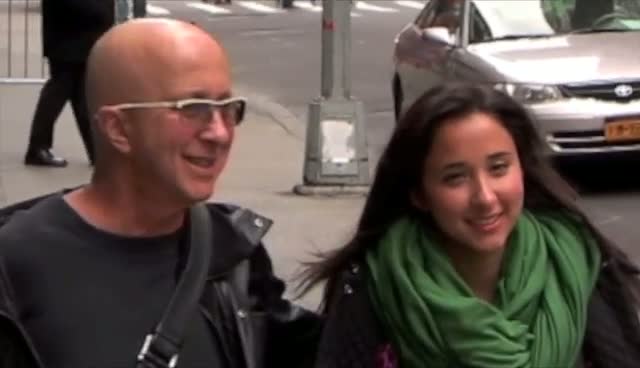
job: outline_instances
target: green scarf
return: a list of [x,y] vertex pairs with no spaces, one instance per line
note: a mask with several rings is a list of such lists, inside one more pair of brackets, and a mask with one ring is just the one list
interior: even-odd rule
[[369,293],[375,310],[397,351],[402,368],[446,367],[503,368],[573,367],[577,359],[585,332],[588,302],[598,276],[600,253],[595,241],[579,223],[568,216],[525,212],[520,217],[508,241],[495,304],[490,304],[476,297],[456,271],[441,247],[432,242],[437,238],[417,219],[403,218],[392,225],[377,247],[366,254],[369,271]]

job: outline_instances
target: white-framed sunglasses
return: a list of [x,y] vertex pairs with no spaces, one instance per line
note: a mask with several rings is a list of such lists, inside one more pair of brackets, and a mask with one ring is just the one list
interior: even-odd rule
[[185,119],[202,123],[208,123],[212,121],[215,111],[219,112],[224,121],[232,125],[238,125],[243,121],[246,107],[246,98],[242,97],[233,97],[221,100],[194,98],[185,99],[174,101],[164,101],[125,103],[110,106],[119,110],[166,108],[178,111]]

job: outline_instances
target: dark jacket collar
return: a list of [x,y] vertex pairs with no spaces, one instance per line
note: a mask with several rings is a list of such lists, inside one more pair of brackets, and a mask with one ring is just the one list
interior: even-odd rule
[[218,278],[232,270],[235,265],[250,257],[254,250],[261,245],[262,240],[272,225],[273,221],[250,210],[227,204],[213,203],[208,205],[210,210],[213,229],[213,252],[210,267],[210,278]]

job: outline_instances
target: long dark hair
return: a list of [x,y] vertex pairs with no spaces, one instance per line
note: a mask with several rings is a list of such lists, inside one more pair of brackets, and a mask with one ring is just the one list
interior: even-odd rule
[[[531,209],[564,209],[581,219],[597,238],[603,257],[622,285],[630,285],[623,296],[628,301],[635,299],[635,305],[640,304],[632,290],[640,292],[640,282],[625,276],[633,266],[626,255],[595,227],[576,203],[578,196],[569,183],[558,174],[544,154],[544,146],[526,109],[508,95],[489,87],[461,84],[448,84],[435,87],[423,94],[410,108],[399,122],[378,164],[373,182],[354,236],[345,246],[331,253],[323,255],[321,260],[310,265],[303,274],[300,290],[304,293],[323,281],[327,281],[322,305],[326,307],[336,288],[337,277],[354,261],[358,260],[371,247],[375,246],[391,224],[404,215],[417,213],[410,200],[410,193],[421,185],[425,158],[429,153],[436,130],[446,121],[478,112],[490,114],[506,128],[515,142],[524,176],[524,207]],[[630,316],[634,314],[632,303],[628,303]]]

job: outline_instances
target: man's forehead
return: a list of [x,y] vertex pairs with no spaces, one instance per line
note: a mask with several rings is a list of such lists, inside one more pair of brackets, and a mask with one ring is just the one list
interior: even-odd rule
[[191,89],[186,88],[178,90],[177,89],[169,93],[167,97],[174,100],[181,99],[189,98],[204,99],[209,99],[216,100],[225,99],[233,96],[233,92],[230,88],[214,89]]
[[198,39],[201,42],[183,42],[184,40],[176,39],[171,40],[173,41],[160,44],[155,44],[149,43],[137,49],[142,51],[138,56],[145,59],[144,63],[154,65],[167,71],[181,71],[185,69],[197,69],[207,72],[217,73],[222,72],[227,72],[229,68],[227,57],[224,51],[214,41]]
[[173,95],[187,96],[194,93],[205,93],[213,97],[227,93],[230,88],[229,67],[226,54],[221,45],[207,33],[190,25],[185,25],[176,21],[140,21],[123,24],[118,26],[97,43],[91,59],[91,87],[96,91],[102,91],[97,104],[111,104],[141,100],[152,100],[171,97]]
[[207,57],[206,53],[196,54],[182,53],[177,50],[171,54],[165,54],[156,58],[149,58],[145,67],[140,70],[143,74],[143,78],[147,81],[144,83],[166,97],[172,96],[177,97],[193,97],[197,94],[204,98],[212,98],[229,92],[231,88],[231,76],[230,69],[227,63],[219,57],[213,58]]
[[167,97],[178,98],[209,98],[211,99],[228,97],[231,93],[232,86],[230,74],[227,70],[204,68],[206,69],[196,69],[177,71],[169,74],[165,74],[156,81],[156,85],[159,91]]

